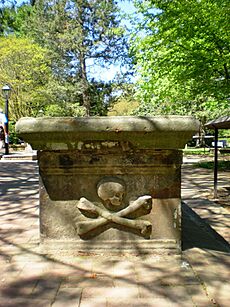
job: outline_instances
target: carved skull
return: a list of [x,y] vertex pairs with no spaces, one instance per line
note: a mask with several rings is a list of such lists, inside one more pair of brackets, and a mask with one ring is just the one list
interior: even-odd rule
[[113,181],[104,181],[106,182],[101,182],[98,186],[98,196],[103,200],[106,205],[111,206],[115,206],[117,207],[121,205],[123,201],[123,199],[125,192],[125,188],[123,184],[119,182]]

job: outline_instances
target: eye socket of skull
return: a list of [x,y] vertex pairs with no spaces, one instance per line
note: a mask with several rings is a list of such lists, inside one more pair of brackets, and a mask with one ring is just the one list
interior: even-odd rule
[[119,183],[115,182],[107,182],[100,184],[100,186],[98,188],[98,196],[104,201],[109,204],[112,204],[113,206],[117,206],[121,205],[125,191],[125,189],[123,185]]

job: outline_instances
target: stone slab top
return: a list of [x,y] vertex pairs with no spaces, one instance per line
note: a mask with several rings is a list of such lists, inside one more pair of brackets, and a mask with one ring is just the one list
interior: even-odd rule
[[198,132],[200,124],[199,121],[189,116],[156,116],[152,117],[124,116],[109,116],[107,117],[46,117],[34,118],[30,117],[22,118],[16,123],[16,131],[22,139],[31,145],[33,149],[42,150],[65,150],[82,149],[83,144],[99,142],[116,142],[129,143],[132,147],[139,148],[174,149],[182,149],[191,137]]

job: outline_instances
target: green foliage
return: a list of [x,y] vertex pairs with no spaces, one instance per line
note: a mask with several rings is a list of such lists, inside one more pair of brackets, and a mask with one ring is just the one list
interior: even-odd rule
[[20,140],[15,130],[15,122],[11,121],[9,123],[9,138],[10,144],[17,144],[21,141]]
[[124,98],[120,98],[113,106],[108,113],[109,116],[125,116],[132,115],[135,109],[137,109],[139,105],[137,101],[133,100],[134,101],[125,100]]
[[1,7],[0,8],[0,36],[6,36],[13,33],[18,36],[20,36],[25,33],[27,32],[26,25],[25,21],[28,19],[32,11],[32,7],[28,4],[24,4],[24,3],[20,6],[15,6],[15,5],[12,0],[12,2],[7,1],[7,3]]
[[111,116],[122,116],[132,115],[132,114],[139,106],[139,102],[134,98],[135,92],[135,86],[132,84],[128,83],[124,84],[122,83],[117,87],[118,91],[117,92],[117,96],[115,96],[114,102],[109,109],[108,115]]
[[230,8],[228,0],[198,1],[177,0],[173,1],[164,0],[136,1],[136,6],[143,17],[142,21],[137,25],[141,34],[134,39],[132,47],[136,58],[136,63],[140,73],[139,88],[139,98],[143,102],[137,112],[141,114],[192,114],[204,120],[229,113],[229,109],[230,63],[230,38],[228,29]]
[[[10,119],[15,121],[24,116],[36,116],[37,112],[43,104],[49,101],[44,102],[44,98],[48,98],[46,94],[46,86],[51,77],[50,61],[47,55],[47,50],[25,38],[17,38],[14,36],[10,36],[6,38],[1,38],[0,43],[0,85],[9,84],[12,89],[9,106],[9,115]],[[2,106],[4,103],[3,99],[1,96]]]
[[70,103],[66,103],[62,105],[60,104],[50,104],[46,106],[44,111],[42,115],[54,117],[61,117],[70,116],[81,117],[85,115],[85,110],[83,107],[79,106],[79,103],[74,103],[76,104]]

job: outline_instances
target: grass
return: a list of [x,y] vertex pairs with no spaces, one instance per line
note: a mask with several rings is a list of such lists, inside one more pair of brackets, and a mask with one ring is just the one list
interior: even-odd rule
[[188,149],[184,149],[183,152],[186,156],[186,154],[189,155],[208,155],[213,156],[213,150],[211,150],[208,148],[186,148]]
[[[202,161],[200,162],[199,162],[195,164],[194,163],[194,167],[198,167],[208,169],[213,169],[214,167],[214,162],[212,161]],[[218,170],[223,171],[230,171],[230,161],[226,161],[222,160],[220,161],[218,161]]]
[[[214,148],[187,148],[183,150],[184,155],[199,155],[204,156],[202,155],[209,156],[214,156]],[[229,154],[227,151],[226,154],[222,148],[221,147],[220,152],[221,150],[223,151],[219,153],[222,155],[220,156],[229,155]],[[226,148],[226,149],[230,149],[230,148]]]

